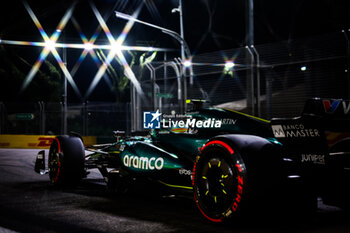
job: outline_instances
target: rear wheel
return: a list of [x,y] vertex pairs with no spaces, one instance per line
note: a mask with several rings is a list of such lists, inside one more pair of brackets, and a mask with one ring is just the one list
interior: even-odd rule
[[200,155],[197,159],[194,168],[193,187],[195,200],[198,207],[203,216],[214,222],[221,222],[226,219],[231,217],[239,212],[242,200],[244,198],[246,182],[246,170],[242,158],[238,152],[233,150],[231,146],[220,140],[214,140],[206,144],[203,148]]
[[55,185],[74,185],[80,182],[85,173],[84,167],[84,163],[85,159],[84,146],[80,138],[76,137],[62,136],[57,136],[53,141],[50,148],[49,153],[48,163],[49,171],[49,175],[51,183]]

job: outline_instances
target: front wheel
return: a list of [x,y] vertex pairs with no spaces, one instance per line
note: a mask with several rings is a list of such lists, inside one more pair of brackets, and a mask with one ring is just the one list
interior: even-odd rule
[[50,147],[49,154],[48,162],[49,172],[49,177],[52,184],[57,185],[74,185],[80,182],[85,173],[84,166],[85,157],[84,146],[80,138],[76,137],[62,136],[57,136],[53,141]]
[[239,153],[232,148],[229,144],[220,140],[214,140],[209,142],[203,147],[199,156],[198,156],[193,169],[193,186],[195,201],[202,215],[211,221],[216,222],[221,222],[226,219],[231,217],[239,212],[246,190],[246,169],[242,158]]

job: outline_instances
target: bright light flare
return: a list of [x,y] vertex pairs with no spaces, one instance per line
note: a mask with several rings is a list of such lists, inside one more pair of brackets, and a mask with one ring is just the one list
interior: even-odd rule
[[192,66],[192,64],[191,60],[185,60],[183,63],[184,67],[188,68]]
[[225,70],[231,70],[235,67],[235,63],[232,61],[226,61],[224,66],[225,68]]
[[45,43],[45,48],[50,51],[53,51],[56,47],[56,42],[53,40],[47,40]]
[[[102,16],[100,14],[93,2],[90,2],[90,6],[92,9],[101,27],[110,43],[110,48],[109,46],[110,51],[106,59],[99,69],[92,82],[89,87],[88,91],[86,92],[85,99],[89,96],[95,88],[106,71],[111,62],[114,58],[115,54],[118,57],[121,63],[124,68],[124,73],[133,84],[138,93],[143,94],[141,86],[130,67],[125,58],[122,52],[122,45],[125,40],[127,35],[130,31],[134,24],[134,20],[130,20],[125,26],[122,32],[116,40],[115,40]],[[143,4],[142,3],[134,13],[133,16],[136,19],[141,10]]]
[[88,43],[84,43],[84,50],[88,51],[88,52],[92,51],[94,47],[93,43],[87,42]]
[[114,54],[116,54],[120,51],[122,50],[122,44],[120,42],[116,41],[115,41],[111,43],[110,51]]
[[67,23],[70,18],[71,18],[75,3],[68,9],[63,17],[60,21],[54,33],[49,37],[43,28],[38,19],[26,1],[23,1],[24,6],[29,14],[34,23],[38,29],[45,42],[44,44],[44,48],[35,64],[32,68],[29,73],[26,77],[24,81],[22,86],[21,91],[25,90],[39,70],[44,60],[45,60],[49,53],[53,54],[61,69],[77,95],[81,97],[80,92],[71,76],[62,60],[59,55],[56,49],[56,42],[61,34]]
[[302,71],[306,71],[307,69],[307,67],[305,66],[303,66],[299,69]]
[[226,62],[225,60],[224,69],[224,74],[232,76],[234,75],[234,70],[233,72],[235,65],[235,64],[233,60],[227,60]]
[[[53,55],[67,79],[78,96],[81,97],[80,92],[75,83],[73,77],[79,66],[86,56],[86,55],[90,53],[97,65],[99,63],[94,50],[97,49],[106,49],[110,51],[107,57],[100,67],[93,80],[85,96],[87,98],[93,90],[110,65],[113,59],[118,59],[124,68],[124,73],[134,85],[136,89],[139,93],[143,94],[140,83],[138,81],[123,54],[122,50],[147,51],[174,51],[173,49],[136,46],[125,46],[123,43],[134,24],[143,6],[141,3],[130,19],[117,39],[114,38],[107,25],[95,6],[90,1],[90,5],[99,23],[98,29],[89,41],[82,32],[80,27],[72,15],[76,4],[75,3],[68,9],[51,36],[48,35],[43,28],[38,19],[30,7],[26,0],[23,0],[23,4],[41,35],[44,41],[42,42],[18,41],[4,40],[0,37],[0,44],[36,46],[44,47],[37,60],[23,82],[22,91],[28,86],[40,68],[43,62],[50,53]],[[57,51],[57,48],[67,48],[84,49],[84,50],[79,58],[78,63],[70,73]],[[57,43],[57,42],[69,20],[71,20],[78,31],[83,43],[84,44],[77,44]],[[95,42],[101,29],[104,31],[109,41],[109,45],[101,45],[95,44]],[[184,66],[188,67],[192,66],[192,62],[188,60],[184,62]]]

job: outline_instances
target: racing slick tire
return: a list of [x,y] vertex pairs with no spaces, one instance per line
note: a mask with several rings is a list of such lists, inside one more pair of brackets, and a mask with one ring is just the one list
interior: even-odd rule
[[75,185],[79,183],[83,177],[85,173],[84,164],[85,159],[84,146],[81,139],[78,137],[71,137],[66,135],[64,136],[57,136],[53,141],[50,147],[48,159],[49,175],[50,180],[53,185]]
[[200,154],[196,160],[193,171],[193,188],[195,201],[198,208],[204,217],[213,222],[220,222],[239,214],[246,190],[246,167],[240,154],[224,141],[216,139],[209,142],[203,147]]

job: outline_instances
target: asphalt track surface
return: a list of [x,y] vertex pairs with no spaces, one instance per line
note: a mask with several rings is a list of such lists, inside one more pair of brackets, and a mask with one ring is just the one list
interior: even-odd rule
[[48,181],[48,175],[41,176],[35,173],[33,169],[36,153],[40,150],[18,149],[0,149],[0,233],[19,232],[136,232],[237,232],[243,233],[258,232],[350,232],[350,215],[340,209],[319,204],[319,210],[314,214],[303,215],[295,214],[288,216],[281,214],[260,214],[256,216],[219,225],[208,222],[201,217],[197,210],[192,198],[157,195],[153,190],[141,189],[125,194],[117,194],[108,192],[102,178],[97,172],[93,172],[77,188],[59,189],[51,186]]

